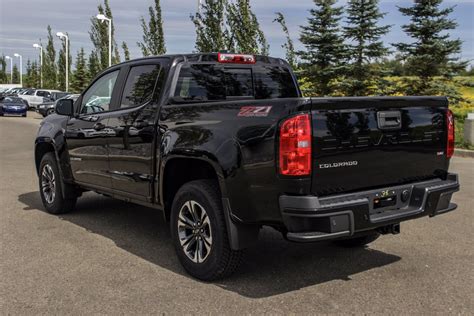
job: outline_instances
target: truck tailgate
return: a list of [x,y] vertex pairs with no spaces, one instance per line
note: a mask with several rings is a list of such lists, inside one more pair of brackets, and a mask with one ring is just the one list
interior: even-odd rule
[[439,177],[446,177],[449,161],[446,155],[447,132],[446,115],[448,104],[446,98],[438,97],[382,97],[378,98],[312,98],[313,160],[312,193],[321,196],[406,183]]

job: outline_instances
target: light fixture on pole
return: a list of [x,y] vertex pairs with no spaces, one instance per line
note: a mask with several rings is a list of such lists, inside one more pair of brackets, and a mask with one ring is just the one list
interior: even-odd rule
[[107,21],[108,23],[108,65],[110,68],[111,64],[112,48],[112,19],[108,18],[103,14],[99,14],[95,17],[99,20],[102,21]]
[[23,75],[22,60],[22,55],[21,55],[17,53],[15,53],[14,56],[20,59],[20,83],[21,87],[23,87],[22,80]]
[[37,49],[40,49],[40,88],[43,88],[43,49],[41,45],[35,43],[34,45],[33,43],[33,47]]
[[62,32],[57,32],[56,34],[60,39],[64,39],[65,41],[65,52],[66,70],[66,84],[65,89],[66,93],[68,91],[69,81],[68,74],[69,76],[69,39],[67,35]]
[[13,81],[13,58],[9,56],[5,56],[5,58],[10,60],[10,82],[12,85]]

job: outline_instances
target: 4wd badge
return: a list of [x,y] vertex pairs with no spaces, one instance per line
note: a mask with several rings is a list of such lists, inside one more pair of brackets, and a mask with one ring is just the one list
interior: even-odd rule
[[264,117],[268,116],[271,110],[272,106],[246,106],[240,108],[240,112],[238,114],[239,117]]

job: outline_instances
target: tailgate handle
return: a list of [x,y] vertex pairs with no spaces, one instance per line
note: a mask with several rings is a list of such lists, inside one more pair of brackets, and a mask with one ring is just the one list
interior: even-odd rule
[[377,112],[377,116],[378,128],[383,130],[392,129],[400,129],[401,127],[401,115],[400,111],[379,111],[381,112]]

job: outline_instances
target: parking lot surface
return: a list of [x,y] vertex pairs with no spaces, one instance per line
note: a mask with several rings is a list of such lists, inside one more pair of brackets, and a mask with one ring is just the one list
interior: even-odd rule
[[57,216],[46,214],[41,204],[33,159],[33,143],[41,118],[31,111],[28,118],[0,117],[0,314],[85,314],[224,313],[228,314],[293,313],[332,313],[445,314],[471,314],[474,308],[474,158],[452,158],[451,171],[459,173],[462,189],[453,199],[460,206],[456,211],[433,218],[424,218],[401,224],[401,235],[385,235],[365,249],[341,249],[329,243],[299,244],[286,242],[278,233],[265,229],[258,244],[247,251],[244,264],[231,278],[213,283],[204,283],[191,278],[185,273],[174,254],[167,225],[158,211],[115,200],[92,193],[85,194],[78,202],[75,213]]

